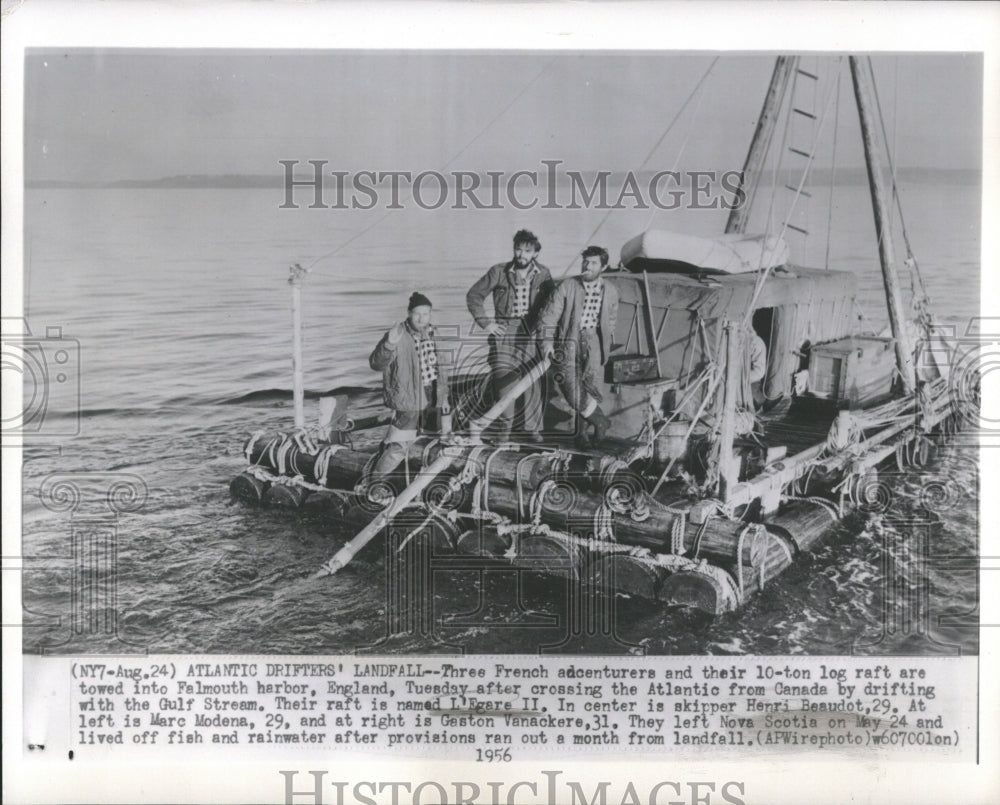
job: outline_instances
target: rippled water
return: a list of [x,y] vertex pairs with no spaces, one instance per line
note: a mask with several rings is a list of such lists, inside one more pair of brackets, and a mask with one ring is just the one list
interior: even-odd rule
[[[242,443],[249,431],[290,427],[290,325],[287,268],[293,261],[308,265],[369,224],[376,226],[337,255],[316,263],[304,300],[306,385],[310,392],[349,388],[356,412],[377,411],[377,378],[367,367],[367,353],[384,328],[402,316],[409,292],[420,289],[434,301],[437,324],[469,325],[463,293],[488,265],[507,257],[511,232],[528,225],[544,240],[542,258],[559,276],[601,220],[600,211],[399,211],[376,223],[383,213],[279,209],[279,193],[265,190],[30,190],[26,196],[26,313],[35,336],[54,326],[79,343],[80,434],[26,450],[24,472],[25,631],[24,650],[85,651],[140,648],[158,652],[251,652],[304,654],[349,651],[376,643],[385,629],[385,562],[374,547],[333,579],[312,583],[302,580],[352,535],[350,529],[317,515],[249,509],[229,501],[228,482],[243,468]],[[976,458],[968,448],[946,449],[924,477],[902,476],[889,482],[897,500],[890,519],[851,517],[743,610],[714,620],[636,600],[617,601],[617,649],[658,653],[944,653],[977,651],[977,474]],[[477,575],[465,573],[437,581],[432,599],[438,637],[471,652],[532,652],[561,638],[550,617],[565,607],[565,584],[528,578],[516,599],[508,576],[490,577],[481,592]],[[939,320],[963,328],[978,311],[979,189],[971,186],[917,184],[902,189],[911,235]],[[73,632],[71,537],[111,472],[134,474],[148,487],[144,504],[116,518],[119,636]],[[877,326],[884,306],[865,187],[838,188],[830,265],[859,273],[867,317]],[[75,513],[43,504],[39,491],[53,473],[98,475]],[[886,633],[883,612],[903,593],[884,584],[888,572],[923,595],[918,621]],[[647,225],[648,212],[615,211],[593,239],[616,252],[624,240]],[[655,225],[705,234],[722,230],[721,212],[662,212]],[[791,241],[794,260],[823,265],[827,241],[817,238],[805,245]],[[934,478],[949,486],[930,514],[921,508],[921,487]],[[428,650],[426,637],[410,635],[383,648],[405,651]],[[485,604],[476,619],[454,617],[477,609],[482,592]],[[921,522],[919,537],[898,517]]]

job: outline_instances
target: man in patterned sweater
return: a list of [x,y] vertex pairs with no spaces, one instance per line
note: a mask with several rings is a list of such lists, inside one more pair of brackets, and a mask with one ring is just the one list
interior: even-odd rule
[[[523,375],[537,355],[536,331],[539,313],[550,295],[553,285],[549,270],[535,260],[542,247],[537,237],[530,231],[521,230],[514,235],[513,260],[492,266],[467,292],[467,307],[478,325],[489,334],[489,354],[494,400],[500,399]],[[544,392],[539,379],[522,395],[520,405],[515,400],[496,420],[496,441],[506,441],[510,434],[516,406],[522,408],[525,438],[534,442],[542,442],[540,432],[544,406]],[[485,299],[492,295],[493,315],[488,315],[485,309]]]
[[410,296],[407,320],[398,323],[386,332],[370,356],[371,369],[383,372],[384,401],[394,412],[394,416],[370,475],[372,480],[390,473],[403,460],[410,443],[416,439],[419,430],[439,430],[439,413],[449,411],[448,368],[435,340],[431,319],[432,307],[430,299],[416,291]]
[[617,319],[619,298],[617,289],[600,276],[608,265],[608,251],[598,246],[590,246],[582,252],[581,274],[561,282],[541,314],[540,327],[543,354],[552,358],[555,380],[570,406],[583,420],[578,426],[578,444],[584,448],[592,446],[589,430],[593,427],[595,440],[600,442],[611,422],[598,405],[603,398],[598,387],[611,350]]

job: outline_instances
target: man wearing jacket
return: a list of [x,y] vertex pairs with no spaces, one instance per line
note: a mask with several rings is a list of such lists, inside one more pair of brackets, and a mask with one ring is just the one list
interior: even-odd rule
[[555,379],[570,406],[585,421],[578,425],[578,445],[586,448],[592,445],[588,428],[593,427],[595,440],[600,442],[611,422],[599,406],[602,396],[598,388],[612,346],[617,320],[619,298],[617,289],[601,277],[608,264],[608,252],[599,246],[589,246],[582,253],[581,274],[560,283],[541,314],[540,327],[543,354],[552,358]]
[[416,439],[419,430],[439,430],[439,412],[447,413],[449,409],[448,367],[435,340],[431,322],[432,304],[426,296],[415,292],[410,296],[407,320],[398,323],[385,333],[370,356],[370,367],[383,373],[384,401],[395,413],[370,475],[374,479],[390,473],[403,460],[410,444]]
[[[549,270],[535,260],[542,245],[531,231],[521,230],[514,235],[512,260],[492,266],[467,292],[467,306],[477,324],[489,334],[489,353],[494,399],[498,400],[514,385],[537,355],[536,333],[540,311],[551,294],[553,285]],[[542,383],[539,379],[521,397],[522,404],[512,403],[496,420],[497,440],[504,441],[509,437],[516,407],[522,408],[525,437],[531,441],[540,442],[544,400]],[[492,317],[485,311],[485,299],[492,295],[493,311]]]

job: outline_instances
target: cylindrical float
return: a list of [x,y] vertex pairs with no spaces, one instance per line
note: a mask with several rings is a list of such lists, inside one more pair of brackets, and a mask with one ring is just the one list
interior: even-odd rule
[[244,472],[233,479],[230,484],[230,493],[233,498],[248,504],[257,506],[262,505],[265,492],[270,484],[257,478],[250,473]]
[[767,521],[766,526],[769,531],[779,535],[792,542],[799,551],[810,551],[816,543],[835,523],[836,519],[830,507],[807,500],[792,500],[782,506],[778,513]]
[[301,487],[288,484],[272,483],[264,494],[264,504],[271,507],[296,509],[301,506],[308,492]]
[[591,572],[598,588],[608,594],[617,593],[653,600],[658,599],[660,589],[668,572],[649,557],[637,557],[627,553],[602,552],[598,550],[590,552]]
[[516,566],[524,569],[562,576],[571,580],[580,580],[586,558],[586,550],[575,542],[553,534],[527,534],[522,536],[516,545],[512,561]]

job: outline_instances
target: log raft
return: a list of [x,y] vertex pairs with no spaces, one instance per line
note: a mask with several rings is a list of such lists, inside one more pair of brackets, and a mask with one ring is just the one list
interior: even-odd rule
[[[433,552],[475,555],[535,572],[591,583],[596,589],[719,614],[741,607],[777,577],[801,551],[809,551],[835,521],[831,505],[792,499],[763,523],[750,524],[718,514],[696,517],[690,502],[669,506],[646,495],[643,478],[619,462],[599,460],[580,454],[515,445],[452,449],[453,461],[442,477],[455,478],[468,466],[476,483],[453,484],[461,490],[428,516],[428,500],[407,509],[396,524],[430,542]],[[230,484],[233,497],[253,505],[280,506],[323,512],[359,528],[370,523],[380,510],[355,492],[375,453],[346,446],[314,446],[296,440],[292,434],[274,434],[250,440],[244,450],[251,467]],[[406,461],[387,479],[397,493],[424,468],[441,458],[443,443],[424,437],[411,445]]]

